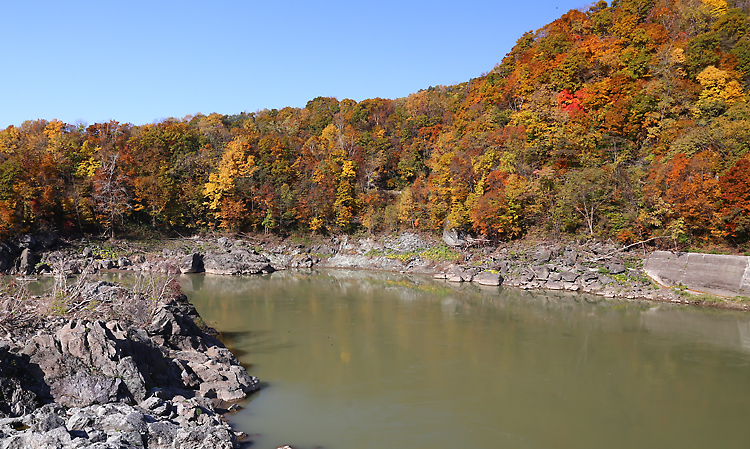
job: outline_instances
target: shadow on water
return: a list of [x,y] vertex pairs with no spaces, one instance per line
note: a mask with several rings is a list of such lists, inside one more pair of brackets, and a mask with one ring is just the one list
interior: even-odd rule
[[278,343],[274,337],[274,332],[269,330],[258,330],[256,331],[224,331],[220,332],[218,337],[221,342],[234,353],[238,359],[242,359],[244,355],[254,353],[272,353],[284,349],[293,348],[298,345],[291,343]]

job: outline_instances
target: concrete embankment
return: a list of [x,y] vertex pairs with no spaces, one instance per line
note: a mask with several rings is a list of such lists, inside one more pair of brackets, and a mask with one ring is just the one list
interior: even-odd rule
[[644,264],[644,271],[656,281],[667,287],[676,287],[683,286],[692,291],[721,296],[750,296],[750,257],[744,256],[720,255],[693,253],[676,253],[664,251],[655,251],[649,255]]

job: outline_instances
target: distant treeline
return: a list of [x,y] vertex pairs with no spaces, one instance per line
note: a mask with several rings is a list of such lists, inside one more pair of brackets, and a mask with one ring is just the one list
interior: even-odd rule
[[512,239],[530,232],[616,238],[623,243],[665,235],[685,244],[717,243],[744,244],[750,237],[750,114],[746,93],[750,80],[749,2],[716,0],[665,1],[623,0],[608,6],[603,0],[585,11],[573,10],[538,31],[524,34],[512,50],[492,72],[458,85],[432,87],[401,99],[370,99],[359,102],[318,97],[303,107],[228,115],[197,115],[140,126],[111,122],[79,127],[57,121],[33,120],[0,131],[0,238],[50,229],[65,233],[118,231],[139,226],[165,232],[186,232],[222,228],[230,231],[305,232],[373,232],[400,228],[439,229],[446,224],[492,239]]

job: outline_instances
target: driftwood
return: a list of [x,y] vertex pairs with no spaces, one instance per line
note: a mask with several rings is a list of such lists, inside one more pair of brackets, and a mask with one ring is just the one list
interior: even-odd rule
[[626,251],[631,248],[638,245],[644,245],[649,242],[654,240],[666,238],[670,238],[672,237],[661,236],[657,236],[625,246],[614,251],[598,257],[587,260],[590,262],[597,262],[601,260],[605,259],[613,255]]

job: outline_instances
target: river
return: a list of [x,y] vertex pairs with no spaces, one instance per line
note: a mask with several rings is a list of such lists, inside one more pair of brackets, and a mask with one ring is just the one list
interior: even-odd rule
[[750,447],[750,314],[643,302],[609,300],[580,294],[457,285],[415,276],[361,271],[321,270],[277,272],[271,275],[245,277],[181,276],[182,287],[206,322],[214,326],[248,371],[262,380],[264,387],[243,403],[244,409],[228,418],[233,425],[249,434],[253,449],[271,449],[286,443],[299,449],[430,448],[614,448],[659,447],[669,448]]

